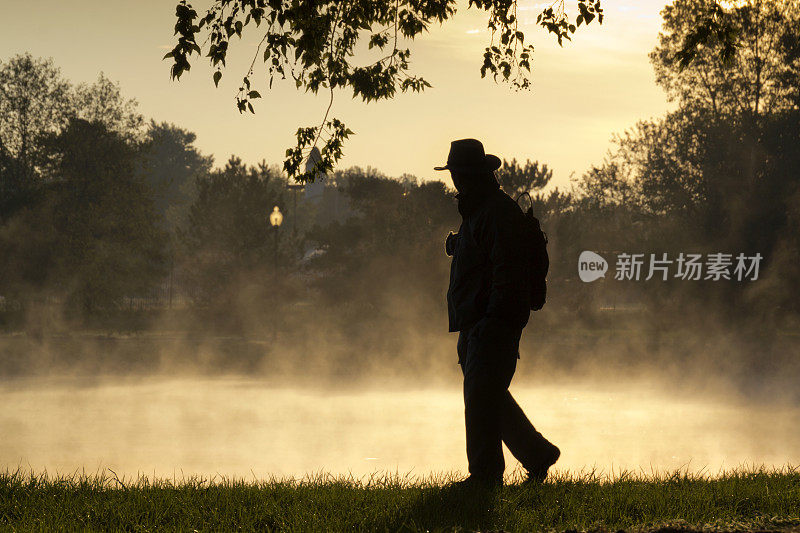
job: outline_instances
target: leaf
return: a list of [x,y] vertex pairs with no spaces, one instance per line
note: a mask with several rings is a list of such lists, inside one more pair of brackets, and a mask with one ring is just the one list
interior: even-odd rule
[[255,90],[253,90],[248,93],[248,97],[251,98],[261,98],[261,96],[259,92]]
[[220,71],[216,71],[213,76],[213,80],[215,84],[216,87],[218,87],[219,80],[220,80],[222,76],[222,72]]

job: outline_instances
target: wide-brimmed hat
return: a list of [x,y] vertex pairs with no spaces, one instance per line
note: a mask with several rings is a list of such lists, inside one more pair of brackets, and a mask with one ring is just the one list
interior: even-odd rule
[[492,171],[496,170],[501,166],[502,162],[497,156],[490,154],[485,154],[483,146],[481,142],[475,139],[463,139],[451,141],[451,146],[446,165],[442,166],[434,167],[434,170],[452,170],[464,172],[475,172]]

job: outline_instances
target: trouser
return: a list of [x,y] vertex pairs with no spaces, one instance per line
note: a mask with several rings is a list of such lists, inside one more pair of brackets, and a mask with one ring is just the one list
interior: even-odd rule
[[502,478],[505,466],[501,441],[505,443],[511,453],[528,470],[536,469],[542,461],[541,457],[550,444],[534,427],[510,393],[508,389],[516,367],[521,331],[510,328],[500,331],[487,332],[484,328],[474,327],[459,332],[457,349],[464,380],[463,388],[465,408],[466,448],[470,475],[494,481]]

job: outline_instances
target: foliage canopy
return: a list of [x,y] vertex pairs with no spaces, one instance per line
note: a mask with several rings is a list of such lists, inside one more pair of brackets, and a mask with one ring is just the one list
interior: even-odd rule
[[[171,74],[174,80],[190,69],[192,56],[205,54],[214,68],[213,79],[217,85],[223,74],[230,43],[234,37],[241,38],[245,32],[257,33],[261,38],[256,52],[238,90],[236,101],[239,112],[255,112],[252,101],[262,96],[252,83],[256,64],[260,59],[266,67],[269,88],[276,77],[293,79],[297,87],[316,94],[322,89],[330,94],[330,102],[321,124],[297,129],[297,146],[287,149],[283,169],[298,181],[313,181],[316,171],[330,171],[341,156],[343,141],[353,133],[341,120],[329,117],[335,89],[349,89],[365,102],[393,98],[398,91],[423,91],[430,83],[410,71],[411,50],[402,46],[402,40],[413,39],[434,24],[448,21],[456,12],[456,0],[216,0],[204,15],[200,16],[186,0],[177,3],[175,31],[177,42],[165,58],[172,58]],[[517,0],[470,0],[467,5],[487,12],[491,40],[485,48],[480,69],[482,78],[491,73],[493,80],[508,83],[516,89],[529,89],[533,45],[527,43],[519,24]],[[601,0],[577,0],[577,14],[573,18],[565,11],[565,0],[556,0],[538,14],[537,23],[555,35],[560,45],[583,24],[604,20]],[[323,144],[321,161],[312,169],[304,173],[301,167],[311,151],[321,140]],[[373,61],[359,66],[353,61],[358,45],[365,43],[369,51],[377,53]]]

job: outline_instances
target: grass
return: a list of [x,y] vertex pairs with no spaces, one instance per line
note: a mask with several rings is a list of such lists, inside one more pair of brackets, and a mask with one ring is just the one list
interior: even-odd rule
[[509,531],[624,530],[800,530],[800,468],[767,469],[763,468],[740,468],[714,476],[679,471],[669,474],[636,474],[624,471],[611,477],[593,472],[555,474],[540,486],[508,485],[490,494],[464,493],[447,486],[453,474],[441,474],[419,479],[395,474],[377,474],[359,479],[316,474],[300,480],[288,479],[253,480],[188,478],[180,481],[148,478],[120,479],[113,473],[54,475],[17,471],[0,472],[0,531],[102,530],[151,531],[155,530],[208,531],[259,530],[319,531],[445,531],[504,530]]

